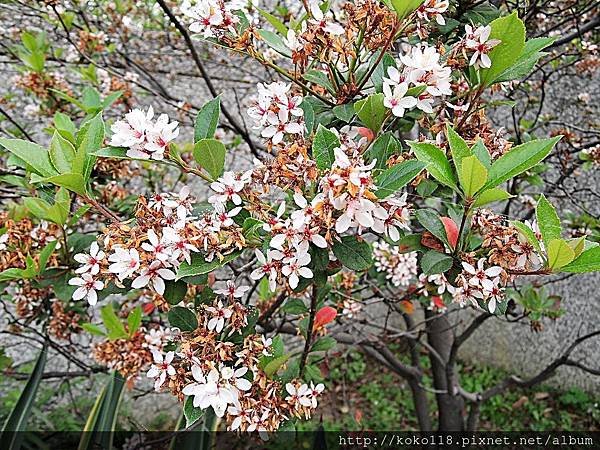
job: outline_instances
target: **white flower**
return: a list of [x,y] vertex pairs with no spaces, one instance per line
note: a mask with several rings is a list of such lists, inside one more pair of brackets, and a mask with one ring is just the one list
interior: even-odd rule
[[388,84],[384,84],[383,88],[384,96],[384,106],[391,109],[394,116],[399,117],[403,117],[406,109],[410,109],[417,105],[417,100],[415,97],[405,96],[408,90],[408,83],[400,83],[394,87],[393,92]]
[[169,352],[163,357],[162,353],[154,349],[151,349],[154,361],[151,367],[147,373],[147,378],[155,378],[155,382],[154,387],[157,392],[159,390],[166,380],[167,375],[171,376],[175,375],[176,371],[174,367],[171,364],[174,357],[174,352]]
[[235,282],[231,280],[227,280],[225,289],[220,289],[213,291],[217,294],[227,296],[231,298],[242,298],[244,295],[250,288],[249,286],[242,286],[236,287]]
[[128,250],[126,250],[120,247],[115,247],[113,254],[109,255],[108,260],[114,263],[108,267],[108,272],[116,274],[120,281],[129,277],[139,268],[139,254],[137,250],[133,248]]
[[114,133],[108,145],[120,147],[136,148],[144,142],[146,130],[150,128],[151,124],[151,120],[154,114],[153,108],[150,106],[146,114],[141,109],[134,109],[125,115],[125,120],[116,121],[110,128]]
[[312,393],[306,384],[302,384],[301,386],[297,388],[291,383],[287,383],[285,387],[289,395],[284,399],[288,402],[295,404],[299,404],[306,407],[312,407]]
[[191,252],[199,252],[198,248],[189,242],[189,240],[181,236],[176,229],[169,227],[165,227],[163,230],[163,241],[168,246],[171,253],[169,257],[172,262],[177,262],[182,255],[188,264],[191,264]]
[[236,179],[235,172],[225,172],[222,177],[221,177],[210,185],[211,189],[218,193],[208,198],[209,203],[213,204],[217,203],[224,204],[231,200],[236,205],[241,205],[242,200],[238,193],[244,188],[245,182],[244,180]]
[[296,51],[302,48],[302,44],[300,43],[294,30],[293,29],[289,29],[287,33],[287,36],[283,39],[284,43],[290,50],[295,51]]
[[449,4],[449,0],[426,0],[417,10],[418,17],[428,22],[430,17],[434,17],[436,21],[439,25],[445,25],[445,20],[441,14],[448,10]]
[[251,409],[245,410],[240,407],[234,405],[228,407],[227,412],[230,416],[235,416],[235,419],[231,423],[229,430],[234,431],[240,428],[240,427],[244,422],[251,423],[251,413],[254,411]]
[[164,262],[160,261],[153,261],[150,266],[143,269],[138,277],[133,280],[132,284],[132,288],[137,289],[147,286],[151,281],[155,290],[158,294],[163,295],[165,290],[165,285],[164,280],[174,280],[176,277],[175,273],[165,267],[164,266]]
[[289,113],[287,109],[280,109],[276,116],[275,112],[267,114],[267,121],[268,125],[262,132],[260,136],[271,139],[273,144],[278,144],[283,141],[285,134],[301,134],[303,131],[303,126],[298,122],[289,122]]
[[503,269],[498,266],[493,266],[486,269],[483,268],[486,261],[486,258],[480,258],[477,264],[477,268],[466,262],[462,262],[463,268],[467,274],[472,275],[469,279],[469,284],[476,287],[481,288],[488,292],[492,291],[494,284],[492,279],[500,275]]
[[206,307],[206,309],[213,317],[208,321],[207,326],[208,331],[214,331],[219,334],[224,328],[225,320],[230,318],[232,314],[232,310],[226,307],[223,307],[223,303],[219,300],[216,307]]
[[314,386],[313,382],[311,382],[309,390],[309,396],[311,400],[312,406],[312,408],[317,408],[318,404],[317,403],[317,399],[319,395],[323,392],[325,388],[324,384],[320,383],[315,386]]
[[347,201],[342,200],[335,205],[336,209],[344,209],[343,213],[336,221],[335,229],[338,234],[343,233],[352,227],[363,226],[361,227],[370,228],[375,224],[374,214],[376,213],[376,205],[371,201],[365,198],[353,198]]
[[222,379],[226,381],[231,387],[242,391],[246,391],[250,390],[252,386],[251,382],[243,377],[248,371],[248,367],[242,367],[235,369],[235,370],[229,367],[221,367],[221,375]]
[[79,286],[74,292],[72,296],[73,300],[80,300],[86,297],[89,304],[93,307],[97,302],[97,295],[96,291],[101,291],[104,287],[104,283],[98,280],[94,280],[93,276],[89,273],[84,273],[79,277],[71,278],[67,284],[74,286]]
[[219,204],[215,204],[215,211],[216,215],[215,219],[220,227],[227,227],[231,226],[235,223],[233,219],[241,210],[241,207],[234,208],[230,211],[226,211],[223,205]]
[[253,280],[257,281],[266,275],[269,281],[269,287],[271,291],[275,291],[276,289],[277,272],[273,264],[273,260],[281,260],[284,256],[279,250],[268,250],[266,256],[257,249],[255,253],[258,261],[261,266],[253,271],[250,276]]
[[141,244],[142,249],[153,254],[155,258],[161,261],[165,261],[169,259],[170,255],[166,253],[167,247],[164,243],[160,241],[154,230],[148,229],[147,235],[149,243],[145,242]]
[[6,244],[8,241],[10,237],[10,233],[6,232],[0,236],[0,251],[3,251],[7,249],[7,245]]
[[464,27],[466,32],[465,43],[466,48],[474,52],[470,60],[469,65],[479,68],[487,68],[491,67],[491,60],[487,54],[496,46],[502,42],[496,39],[489,39],[491,31],[491,25],[481,26],[474,30],[469,24]]
[[[75,272],[79,274],[87,272],[90,272],[91,275],[95,275],[99,273],[100,267],[99,263],[105,258],[105,253],[99,249],[99,246],[97,242],[93,242],[90,247],[90,251],[89,255],[85,253],[80,253],[75,255],[74,258],[76,261],[83,265],[76,270]],[[8,234],[4,235],[8,237]]]
[[159,160],[164,159],[164,153],[168,144],[176,138],[179,134],[178,123],[176,121],[169,123],[169,119],[166,114],[162,114],[152,126],[146,131],[146,143],[143,148],[150,153],[152,159]]
[[299,285],[299,277],[307,278],[308,279],[313,277],[313,273],[310,268],[306,267],[311,261],[310,253],[303,249],[305,251],[299,250],[293,257],[284,259],[285,263],[282,268],[282,274],[288,278],[288,282],[291,288],[294,289]]

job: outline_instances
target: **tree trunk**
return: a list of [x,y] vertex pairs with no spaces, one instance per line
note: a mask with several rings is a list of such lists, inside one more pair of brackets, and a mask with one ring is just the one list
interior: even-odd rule
[[430,311],[426,311],[426,317],[430,320],[427,327],[427,338],[429,343],[437,353],[437,356],[430,352],[430,358],[432,370],[434,387],[436,391],[436,398],[439,415],[438,431],[463,431],[465,426],[463,417],[464,405],[463,398],[459,395],[455,395],[452,387],[448,385],[447,368],[447,364],[454,337],[451,326],[448,320],[445,316],[437,316]]

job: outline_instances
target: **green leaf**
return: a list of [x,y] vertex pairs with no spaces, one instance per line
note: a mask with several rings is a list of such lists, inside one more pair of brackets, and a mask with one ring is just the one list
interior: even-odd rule
[[515,147],[495,161],[491,166],[489,170],[488,181],[484,187],[486,189],[494,187],[530,169],[546,158],[555,145],[561,139],[562,135],[548,139],[534,140]]
[[567,265],[561,268],[561,272],[578,273],[600,271],[600,246],[595,246],[584,251],[573,261]]
[[222,261],[216,258],[210,262],[206,262],[203,256],[198,254],[192,255],[191,264],[184,262],[181,264],[177,273],[177,280],[186,277],[190,277],[208,273],[226,264],[240,256],[241,252],[235,252],[225,256]]
[[519,57],[522,53],[525,46],[525,26],[515,11],[513,13],[507,16],[496,19],[490,23],[491,29],[490,40],[497,39],[502,41],[490,51],[488,55],[492,63],[490,69],[481,69],[481,81],[482,85],[491,85],[497,77],[507,69],[515,64]]
[[211,175],[215,179],[221,176],[224,169],[226,149],[225,145],[221,142],[215,139],[202,139],[196,143],[193,152],[194,157],[197,163]]
[[304,111],[304,122],[306,130],[305,137],[309,137],[312,133],[314,128],[315,122],[315,115],[314,108],[311,102],[306,100],[306,97],[303,102],[300,104],[300,108]]
[[128,332],[130,337],[133,336],[140,326],[142,321],[142,310],[139,305],[130,312],[127,318],[128,326]]
[[187,283],[181,281],[177,281],[171,280],[165,282],[165,290],[163,296],[169,304],[175,305],[181,302],[185,297],[187,293]]
[[472,152],[479,160],[485,167],[488,171],[491,166],[491,156],[487,148],[481,139],[478,139],[471,149]]
[[481,192],[477,197],[473,205],[475,207],[480,207],[490,203],[507,200],[513,196],[503,189],[499,188],[492,188]]
[[99,336],[103,336],[106,337],[106,333],[98,326],[94,324],[90,323],[84,323],[80,325],[83,329],[91,334]]
[[75,150],[72,144],[61,136],[57,131],[55,131],[50,144],[49,153],[50,159],[53,165],[59,173],[71,172],[72,162],[75,157]]
[[51,205],[43,199],[35,197],[26,197],[23,199],[23,203],[27,210],[36,217],[41,219],[48,220],[49,216],[49,212]]
[[193,402],[194,396],[188,396],[185,401],[184,406],[185,428],[189,428],[201,418],[204,416],[205,411],[199,407],[194,407]]
[[31,411],[42,377],[47,358],[47,343],[44,344],[32,372],[15,405],[9,415],[4,425],[0,434],[0,442],[2,442],[2,448],[13,450],[18,450],[21,446],[23,436],[25,431],[27,431],[27,422],[31,415]]
[[214,137],[219,121],[221,110],[220,101],[220,97],[216,97],[203,105],[196,116],[194,130],[194,142],[196,143],[201,140]]
[[46,269],[47,263],[50,257],[58,244],[57,240],[48,243],[39,254],[38,263],[38,268],[37,273],[40,274]]
[[288,355],[284,355],[277,357],[272,360],[266,364],[263,370],[268,377],[271,377],[286,363],[290,356]]
[[389,0],[390,3],[393,9],[397,14],[400,19],[403,19],[409,15],[415,10],[422,4],[424,0]]
[[85,424],[81,438],[79,443],[78,450],[83,450],[99,448],[104,448],[108,449],[113,448],[113,441],[116,422],[125,384],[125,380],[116,371],[111,374],[107,383],[98,396]]
[[302,299],[298,298],[291,298],[283,305],[282,310],[283,312],[291,314],[304,314],[309,311]]
[[548,261],[548,267],[554,271],[570,263],[575,258],[575,254],[574,250],[570,247],[566,241],[562,239],[554,239],[549,242],[547,247]]
[[553,205],[549,203],[545,196],[542,194],[539,199],[536,208],[536,215],[537,223],[545,245],[547,249],[549,244],[553,240],[561,238],[562,228],[560,220]]
[[453,260],[451,256],[432,250],[430,250],[425,253],[421,259],[421,267],[424,274],[429,275],[443,273],[447,271],[451,268],[453,264]]
[[307,81],[312,83],[318,86],[326,88],[330,93],[335,93],[335,88],[331,83],[327,74],[319,70],[314,69],[310,70],[303,75],[303,78]]
[[462,163],[459,172],[460,183],[467,198],[472,198],[485,184],[487,180],[488,172],[486,169],[476,156],[472,155],[461,159]]
[[355,111],[362,122],[376,134],[379,132],[385,118],[387,110],[384,105],[384,96],[382,93],[370,94],[366,99],[355,102],[354,107]]
[[260,8],[255,6],[258,11],[273,27],[278,32],[283,36],[287,36],[288,28],[278,18],[266,11]]
[[[371,76],[371,81],[377,93],[381,93],[383,90],[383,77],[388,77],[388,68],[395,65],[395,60],[390,54],[386,53],[378,65],[373,72]],[[379,53],[374,53],[373,56],[376,60],[379,55]]]
[[387,168],[387,162],[390,157],[401,149],[400,144],[391,132],[386,132],[378,137],[370,146],[363,155],[365,162],[370,163],[376,159],[376,162],[374,168],[383,170]]
[[340,241],[335,241],[332,248],[334,254],[341,264],[350,269],[357,271],[367,270],[373,264],[372,251],[370,244],[363,240],[358,240],[356,236],[343,236]]
[[268,30],[260,29],[258,32],[259,36],[272,48],[279,53],[289,58],[291,57],[291,50],[286,46],[281,37],[274,33]]
[[311,352],[316,352],[321,351],[325,352],[332,349],[337,345],[337,341],[333,337],[329,336],[324,336],[315,341],[310,349]]
[[521,79],[530,74],[537,62],[545,53],[540,51],[553,43],[556,38],[548,37],[529,39],[525,44],[523,51],[516,62],[501,73],[498,76],[493,83],[497,83]]
[[421,225],[433,235],[448,245],[448,240],[446,234],[445,228],[442,222],[438,213],[432,210],[428,209],[420,209],[415,211],[415,216]]
[[408,143],[418,159],[427,165],[427,170],[436,180],[445,185],[452,188],[453,190],[457,190],[457,182],[455,174],[445,154],[439,148],[432,144],[423,142],[411,141]]
[[168,318],[169,322],[172,327],[176,327],[185,332],[190,332],[196,330],[198,326],[198,323],[196,315],[194,312],[187,308],[177,306],[170,309],[168,313]]
[[319,124],[318,128],[313,141],[312,149],[312,153],[319,169],[324,170],[330,169],[335,159],[334,153],[334,149],[341,146],[339,139],[336,134],[324,127],[323,125]]
[[111,303],[101,308],[101,317],[106,329],[108,333],[108,338],[111,340],[126,338],[128,335],[123,324],[119,318],[116,314]]
[[69,190],[81,195],[84,196],[86,195],[86,184],[84,179],[82,175],[78,173],[66,173],[42,179],[42,181],[64,187]]
[[531,228],[523,223],[518,221],[511,221],[510,223],[524,236],[531,245],[533,245],[536,251],[541,254],[541,247],[539,242],[535,234]]
[[105,125],[100,112],[82,125],[76,137],[77,149],[75,158],[72,165],[74,173],[82,175],[85,181],[89,180],[92,170],[96,160],[95,153],[101,149],[104,141],[105,133]]
[[375,192],[376,196],[381,199],[385,198],[393,194],[405,186],[415,178],[426,166],[423,162],[412,160],[407,160],[386,170],[376,177],[375,185],[376,184],[378,188]]
[[47,150],[44,148],[34,143],[19,139],[12,139],[0,138],[0,145],[4,147],[14,155],[23,161],[37,174],[44,177],[49,177],[57,174],[57,172],[52,164]]
[[354,106],[349,103],[347,104],[340,105],[333,107],[332,111],[336,118],[346,123],[350,123],[355,114]]
[[462,159],[473,155],[472,151],[462,137],[458,135],[454,129],[448,124],[446,132],[455,168],[459,174],[462,166]]

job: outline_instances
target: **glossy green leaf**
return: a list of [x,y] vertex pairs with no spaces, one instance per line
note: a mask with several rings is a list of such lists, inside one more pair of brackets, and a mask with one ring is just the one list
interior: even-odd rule
[[444,243],[448,244],[448,240],[446,234],[445,228],[440,218],[440,215],[435,211],[428,209],[420,209],[415,211],[415,216],[421,225],[434,236],[439,239]]
[[192,255],[191,264],[184,262],[180,265],[177,274],[177,280],[181,279],[185,277],[190,277],[208,273],[226,264],[240,256],[241,252],[235,252],[225,256],[222,260],[216,258],[209,262],[205,261],[203,256],[198,254]]
[[487,180],[488,172],[486,169],[476,156],[472,155],[461,159],[461,166],[459,172],[459,177],[461,186],[467,198],[472,198],[485,184]]
[[202,139],[196,143],[193,152],[194,157],[197,163],[215,179],[221,176],[223,172],[225,163],[226,148],[223,143],[215,139]]
[[70,172],[72,168],[72,163],[75,157],[75,150],[72,144],[58,133],[58,131],[55,131],[50,144],[49,153],[50,159],[56,170],[60,173]]
[[555,271],[568,264],[575,258],[575,252],[564,239],[553,239],[547,244],[548,266],[549,268]]
[[370,244],[363,240],[358,240],[356,236],[343,236],[340,241],[335,241],[332,248],[334,254],[341,264],[350,269],[358,271],[367,270],[373,263],[372,250]]
[[545,245],[547,249],[549,244],[553,240],[561,238],[562,228],[560,220],[553,205],[549,202],[543,194],[539,198],[536,208],[536,215],[537,223]]
[[7,149],[10,152],[28,165],[34,172],[43,177],[49,177],[57,174],[58,173],[52,164],[48,151],[44,148],[34,143],[19,139],[12,139],[0,138],[0,145]]
[[170,280],[165,282],[165,290],[163,296],[169,304],[175,305],[181,302],[185,297],[187,293],[187,285],[185,282],[181,281]]
[[142,310],[139,305],[130,312],[127,318],[128,328],[128,332],[129,336],[133,336],[140,326],[142,321]]
[[480,207],[494,202],[507,200],[513,196],[503,189],[499,188],[492,188],[481,192],[477,195],[476,199],[473,205],[475,207]]
[[196,116],[194,128],[194,142],[196,143],[203,139],[213,139],[218,126],[221,110],[220,101],[220,97],[216,97],[203,105]]
[[355,102],[354,107],[355,111],[362,122],[376,134],[379,132],[385,118],[387,110],[384,105],[384,96],[382,93],[370,94],[366,99]]
[[319,124],[317,131],[313,140],[312,150],[313,156],[319,169],[324,170],[330,169],[335,159],[334,153],[334,149],[341,146],[339,139],[336,134]]
[[584,251],[572,262],[561,268],[561,272],[578,273],[600,271],[600,246],[595,246]]
[[375,192],[376,196],[381,199],[385,198],[395,193],[410,182],[426,167],[425,163],[415,160],[407,160],[396,165],[386,170],[376,177],[375,183],[378,188]]
[[427,165],[426,170],[439,182],[457,191],[457,180],[454,172],[445,154],[439,148],[432,144],[423,142],[411,141],[408,143],[419,161],[421,161]]
[[546,158],[555,145],[561,139],[562,135],[552,138],[531,141],[513,148],[495,161],[491,166],[489,170],[488,181],[484,187],[486,189],[494,187],[530,169]]
[[438,274],[443,273],[447,271],[451,268],[453,264],[453,260],[451,256],[433,250],[429,250],[422,256],[421,261],[421,266],[423,273],[427,275]]
[[123,324],[119,318],[116,314],[111,303],[102,307],[100,312],[102,320],[107,331],[109,339],[113,340],[117,339],[126,338],[128,335]]
[[168,315],[168,319],[171,326],[179,329],[184,332],[190,332],[196,330],[198,326],[198,321],[195,313],[189,309],[184,307],[175,306],[169,310]]

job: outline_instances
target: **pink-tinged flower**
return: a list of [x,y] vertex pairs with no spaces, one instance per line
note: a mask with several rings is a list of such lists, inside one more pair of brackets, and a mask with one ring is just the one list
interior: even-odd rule
[[180,257],[183,256],[183,259],[189,264],[191,264],[191,252],[197,253],[200,250],[186,238],[182,237],[176,229],[169,227],[165,227],[163,230],[163,241],[168,246],[170,253],[169,257],[171,261],[177,265]]
[[229,431],[234,431],[240,428],[243,423],[251,424],[251,417],[253,410],[251,409],[244,409],[240,407],[234,405],[228,407],[227,411],[228,415],[236,417],[230,424]]
[[76,261],[83,265],[76,270],[75,272],[79,274],[88,272],[92,275],[98,274],[100,269],[100,263],[105,257],[105,253],[99,249],[99,246],[97,242],[93,242],[90,247],[90,251],[89,255],[85,253],[80,253],[75,255],[74,258]]
[[448,10],[449,6],[449,0],[426,0],[417,10],[417,16],[421,19],[429,22],[430,18],[435,18],[436,22],[440,25],[445,25],[445,20],[442,14]]
[[337,233],[341,234],[350,229],[348,228],[362,226],[360,227],[371,228],[375,223],[374,214],[377,206],[371,201],[365,198],[352,198],[344,203],[340,202],[333,205],[338,209],[344,210],[343,214],[336,220],[335,228]]
[[298,387],[291,383],[287,383],[285,387],[288,394],[290,394],[284,399],[289,403],[293,405],[299,404],[306,407],[312,407],[311,393],[309,390],[308,385],[303,384]]
[[491,31],[491,26],[481,26],[474,30],[469,24],[464,27],[466,32],[465,43],[466,48],[474,52],[470,60],[469,65],[479,68],[491,68],[491,60],[487,54],[496,46],[502,42],[497,39],[489,39]]
[[210,186],[217,194],[210,196],[208,200],[212,205],[217,203],[224,204],[231,200],[235,205],[239,205],[243,202],[238,192],[242,191],[245,185],[245,180],[236,178],[235,172],[225,172],[217,181],[213,182]]
[[143,149],[150,153],[150,159],[163,160],[165,152],[169,143],[179,136],[178,122],[175,121],[170,123],[167,114],[161,114],[157,120],[146,132],[146,142]]
[[311,405],[313,409],[316,409],[318,405],[317,399],[321,394],[324,390],[325,388],[324,384],[320,383],[319,383],[315,386],[311,380],[310,386],[308,391],[308,395],[311,401]]
[[171,256],[167,253],[168,247],[159,239],[154,230],[149,229],[147,233],[148,241],[150,242],[144,242],[141,246],[144,250],[153,254],[155,258],[161,261],[167,261]]
[[289,112],[285,109],[280,109],[278,113],[268,113],[267,120],[268,126],[262,131],[261,136],[270,139],[275,146],[283,141],[285,134],[301,134],[304,130],[303,125],[299,122],[294,121],[290,122],[289,119]]
[[147,286],[151,282],[155,290],[158,294],[163,295],[165,290],[165,285],[164,280],[174,280],[176,277],[175,273],[165,267],[163,261],[153,261],[150,266],[143,269],[138,277],[133,280],[132,284],[132,288],[137,289]]
[[131,249],[127,250],[117,246],[114,251],[108,258],[109,261],[114,262],[108,267],[108,272],[116,274],[120,281],[131,276],[140,266],[139,259],[139,252],[135,249]]
[[492,290],[494,286],[493,279],[501,274],[503,269],[498,266],[494,266],[484,269],[484,265],[487,260],[484,258],[480,258],[477,264],[477,268],[466,262],[462,262],[463,268],[467,274],[471,275],[468,282],[473,286],[481,288],[488,292]]
[[234,208],[230,211],[226,211],[223,205],[219,204],[215,204],[216,223],[220,227],[227,227],[231,226],[235,223],[233,219],[241,210],[241,207]]
[[207,324],[207,329],[210,331],[214,331],[219,334],[224,328],[225,320],[230,318],[232,314],[232,310],[228,308],[223,306],[223,303],[219,300],[216,307],[210,306],[211,307],[206,307],[206,311],[210,313],[212,317]]
[[280,260],[285,256],[279,250],[268,250],[266,257],[258,249],[254,252],[260,265],[260,266],[251,273],[250,278],[256,281],[260,280],[263,276],[267,276],[269,281],[269,287],[271,291],[275,291],[276,289],[277,271],[273,263],[274,260]]
[[288,277],[288,282],[291,288],[294,289],[299,285],[299,277],[307,278],[308,279],[313,277],[313,273],[311,269],[307,267],[311,260],[310,254],[306,251],[298,251],[293,257],[284,259],[284,264],[281,270],[284,276]]
[[242,298],[245,294],[250,288],[249,286],[242,286],[236,287],[235,282],[231,280],[227,280],[225,289],[218,289],[214,291],[216,294],[221,295],[227,296],[233,299],[236,298]]
[[174,357],[174,352],[169,352],[163,357],[162,353],[154,349],[151,349],[154,361],[151,367],[147,373],[147,377],[155,379],[154,387],[157,392],[159,390],[166,380],[167,375],[172,376],[176,374],[176,370],[171,364]]
[[177,215],[177,219],[182,222],[184,221],[193,209],[192,205],[193,197],[189,194],[191,194],[191,190],[189,186],[183,186],[178,194],[171,194],[168,199],[164,202],[165,206],[169,211],[164,212],[168,216],[172,214],[171,211],[175,210]]
[[125,120],[118,120],[110,127],[114,133],[108,145],[123,147],[135,148],[142,145],[146,138],[145,134],[152,124],[151,120],[154,114],[153,108],[150,106],[145,114],[141,109],[134,109],[125,115]]
[[98,280],[94,280],[93,276],[89,273],[84,273],[79,277],[71,278],[68,283],[70,285],[79,287],[74,292],[72,296],[73,300],[79,300],[86,298],[89,304],[93,307],[97,302],[97,295],[96,291],[101,291],[104,287],[104,283]]
[[392,114],[397,117],[403,117],[406,110],[415,107],[417,104],[417,98],[410,96],[406,96],[408,89],[408,83],[401,83],[392,88],[385,83],[383,87],[384,99],[384,106],[392,110]]

